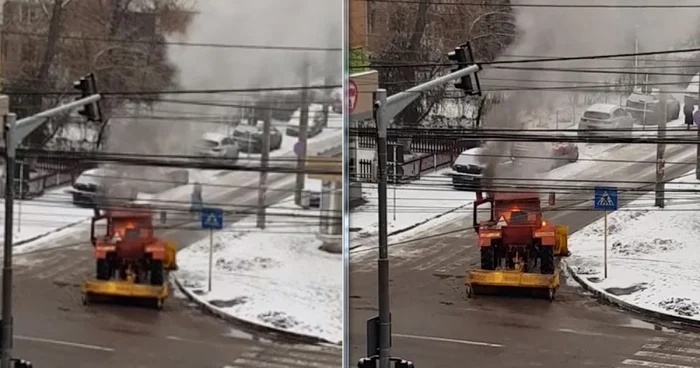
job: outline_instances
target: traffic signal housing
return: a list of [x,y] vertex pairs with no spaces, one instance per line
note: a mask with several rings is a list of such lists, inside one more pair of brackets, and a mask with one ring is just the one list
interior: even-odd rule
[[[452,69],[453,73],[475,64],[471,47],[472,46],[468,43],[456,47],[452,52],[448,53],[448,59],[455,64]],[[460,81],[454,84],[455,88],[463,90],[468,95],[476,95],[481,96],[480,84],[479,82],[477,73],[473,73],[473,74],[461,77]]]
[[[81,92],[81,96],[76,99],[77,100],[83,99],[98,93],[97,91],[96,78],[93,72],[81,78],[78,81],[74,82],[74,88]],[[101,108],[99,102],[94,102],[83,106],[83,108],[78,111],[79,114],[86,117],[88,121],[95,122],[102,122],[102,117]]]

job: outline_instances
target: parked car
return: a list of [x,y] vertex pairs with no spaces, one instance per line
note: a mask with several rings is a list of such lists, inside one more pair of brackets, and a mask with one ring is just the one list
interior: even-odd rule
[[638,124],[647,125],[658,125],[665,116],[666,122],[676,120],[680,116],[681,106],[680,102],[670,94],[663,94],[666,99],[665,107],[661,100],[661,94],[660,89],[656,88],[647,94],[640,89],[635,90],[628,98],[625,103],[625,110],[631,114]]
[[[114,170],[103,168],[97,168],[85,171],[77,178],[68,192],[72,194],[74,205],[82,207],[95,207],[93,206],[104,204],[106,200],[119,201],[135,201],[138,195],[138,191],[136,187],[122,182],[118,182],[119,173]],[[109,181],[111,185],[106,185]]]
[[[309,123],[307,127],[307,137],[310,138],[315,137],[323,131],[324,125],[323,106],[319,104],[311,104],[309,107]],[[300,119],[301,109],[295,111],[287,125],[285,134],[288,136],[297,137],[299,136],[300,128]]]
[[634,118],[620,106],[611,104],[594,104],[585,111],[579,123],[578,130],[578,135],[593,135],[597,134],[606,135],[612,135],[616,133],[609,130],[620,129],[625,131],[617,134],[621,135],[631,136],[634,125]]
[[[262,141],[263,131],[262,122],[258,122],[257,126],[245,125],[240,125],[235,128],[233,134],[233,138],[238,145],[240,151],[248,153],[261,153],[262,149]],[[274,126],[270,126],[270,150],[272,151],[281,148],[282,142],[282,133]]]
[[239,156],[239,147],[236,141],[232,138],[220,133],[204,133],[197,144],[197,151],[199,155],[212,158],[228,158],[233,160],[237,160]]
[[[552,169],[565,165],[567,163],[573,163],[578,161],[579,157],[579,150],[578,146],[574,143],[570,142],[556,142],[551,144],[552,150],[552,157],[556,159],[553,161]],[[560,134],[559,136],[563,137],[565,136]]]
[[485,148],[483,147],[475,147],[462,152],[456,159],[452,166],[451,171],[445,174],[452,177],[452,184],[455,189],[464,190],[474,190],[482,186],[483,171],[485,166],[485,161],[483,156]]

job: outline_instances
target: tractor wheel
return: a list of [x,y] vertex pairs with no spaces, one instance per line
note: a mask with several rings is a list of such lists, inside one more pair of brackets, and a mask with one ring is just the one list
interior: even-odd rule
[[553,247],[550,246],[546,247],[540,247],[540,268],[541,274],[554,274],[554,251]]
[[157,286],[163,285],[164,281],[164,269],[162,261],[158,260],[152,260],[150,270],[150,284],[153,285],[159,285]]
[[487,247],[481,247],[480,251],[481,269],[486,270],[495,270],[495,265],[494,248],[492,245]]
[[99,280],[109,280],[111,275],[110,274],[110,267],[109,263],[107,259],[98,259],[96,263],[96,278]]

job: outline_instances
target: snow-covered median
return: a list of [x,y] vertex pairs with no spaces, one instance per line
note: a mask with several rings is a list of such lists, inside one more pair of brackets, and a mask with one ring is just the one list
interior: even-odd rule
[[[43,195],[29,200],[15,200],[13,208],[13,240],[15,244],[28,242],[56,233],[61,230],[73,227],[78,224],[87,221],[93,214],[93,209],[75,207],[72,202],[72,196],[66,193],[67,186],[46,191]],[[4,200],[0,198],[0,206],[4,207]],[[0,232],[0,236],[4,236],[4,227]]]
[[[406,184],[396,186],[388,185],[388,221],[390,234],[413,228],[436,218],[445,216],[451,213],[460,212],[460,216],[464,217],[464,211],[472,211],[470,206],[475,199],[475,193],[466,191],[455,190],[452,185],[451,178],[441,174],[452,169],[447,169],[428,174],[419,180]],[[364,244],[363,239],[367,239],[376,235],[378,231],[378,188],[376,184],[362,183],[363,198],[368,202],[352,210],[350,216],[351,242],[353,249],[358,244]],[[394,195],[396,199],[394,205]]]
[[572,255],[566,262],[577,275],[592,288],[614,296],[618,299],[644,309],[667,314],[700,320],[700,281],[696,271],[700,258],[700,254],[697,250],[697,240],[700,236],[700,220],[694,214],[698,207],[696,193],[673,192],[673,190],[700,190],[694,171],[666,185],[667,197],[664,209],[654,208],[654,194],[648,194],[632,202],[629,206],[608,215],[608,278],[603,280],[603,219],[598,221],[571,235],[569,242]]
[[268,216],[267,229],[255,229],[256,218],[252,216],[214,234],[212,291],[208,293],[207,286],[210,242],[207,238],[186,248],[178,253],[179,270],[176,276],[183,286],[191,291],[202,302],[236,318],[256,324],[305,335],[314,336],[333,342],[342,342],[342,256],[319,250],[321,243],[316,237],[319,221],[319,210],[297,210],[292,208],[293,198],[280,202],[287,203],[288,211],[277,206],[273,213],[285,213],[289,216]]

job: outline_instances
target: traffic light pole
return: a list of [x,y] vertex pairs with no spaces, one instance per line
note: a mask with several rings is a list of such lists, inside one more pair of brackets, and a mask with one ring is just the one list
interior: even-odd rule
[[[389,269],[387,207],[387,131],[389,122],[424,92],[446,84],[454,80],[472,75],[482,69],[477,65],[472,65],[433,80],[411,88],[403,92],[387,97],[387,89],[380,89],[376,90],[375,115],[377,126],[378,180],[379,249],[378,266],[378,312],[379,316],[378,343],[379,368],[390,368],[391,360],[391,337]],[[372,339],[368,330],[368,345]],[[368,350],[374,350],[373,347],[368,346]]]
[[13,226],[14,174],[16,151],[19,144],[32,132],[44,123],[46,119],[76,108],[95,103],[101,99],[99,93],[52,109],[16,121],[15,113],[8,113],[4,118],[4,134],[6,149],[5,208],[4,239],[2,281],[2,311],[0,349],[0,368],[11,368],[11,350],[13,345],[12,284]]

